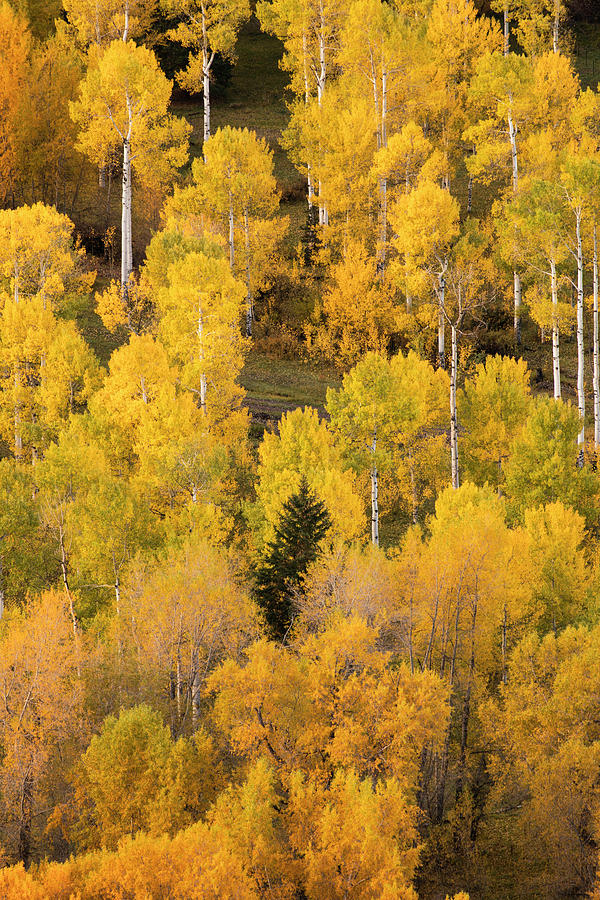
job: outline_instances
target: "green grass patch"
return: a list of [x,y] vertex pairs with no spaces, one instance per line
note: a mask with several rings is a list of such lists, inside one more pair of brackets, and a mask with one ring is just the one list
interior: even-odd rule
[[249,400],[257,402],[269,401],[280,407],[281,411],[291,408],[307,406],[323,409],[325,404],[327,387],[338,388],[341,383],[341,377],[335,369],[318,366],[303,360],[276,359],[254,352],[248,356],[239,381],[245,389]]
[[597,90],[600,80],[600,24],[580,23],[573,29],[574,41],[573,56],[575,66],[580,76],[581,82],[584,88],[590,87]]

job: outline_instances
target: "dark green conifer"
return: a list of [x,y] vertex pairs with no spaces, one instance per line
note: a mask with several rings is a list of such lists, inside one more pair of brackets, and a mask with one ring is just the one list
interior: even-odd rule
[[283,640],[292,620],[294,595],[301,587],[308,567],[317,559],[320,543],[331,526],[331,519],[325,506],[310,489],[307,480],[303,476],[298,490],[285,503],[272,541],[268,543],[254,576],[255,583],[254,592],[255,598],[262,611],[269,636],[276,640]]

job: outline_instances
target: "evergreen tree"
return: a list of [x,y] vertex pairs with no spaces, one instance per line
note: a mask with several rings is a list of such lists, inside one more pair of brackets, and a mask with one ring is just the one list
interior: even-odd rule
[[331,519],[326,507],[309,488],[307,479],[303,476],[298,489],[284,504],[273,540],[267,544],[264,555],[254,575],[255,582],[254,595],[263,615],[268,632],[273,639],[282,640],[291,623],[294,591],[301,589],[304,576],[310,564],[316,560],[319,552],[319,544],[331,526]]

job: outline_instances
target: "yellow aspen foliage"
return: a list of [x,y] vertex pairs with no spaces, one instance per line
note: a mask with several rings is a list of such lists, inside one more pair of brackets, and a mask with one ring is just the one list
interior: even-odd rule
[[[134,569],[124,590],[121,614],[116,626],[126,647],[130,648],[134,667],[140,674],[142,696],[149,700],[158,695],[166,699],[166,710],[175,730],[191,722],[196,723],[202,703],[203,684],[208,673],[223,659],[229,656],[236,659],[257,631],[256,614],[246,592],[236,581],[234,563],[225,551],[199,540],[193,544],[171,553],[162,564]],[[161,603],[157,606],[156,597],[160,595]]]
[[73,233],[74,226],[67,216],[59,213],[54,208],[41,203],[37,203],[32,206],[25,206],[12,210],[3,210],[0,214],[0,276],[4,293],[11,295],[16,304],[22,299],[39,298],[42,306],[60,309],[68,293],[79,293],[89,289],[93,283],[96,274],[83,272],[84,251],[74,243]]
[[140,444],[139,431],[143,420],[149,413],[149,408],[155,404],[172,407],[175,403],[177,372],[169,366],[167,354],[162,344],[149,335],[132,335],[128,343],[117,349],[110,358],[109,373],[101,389],[97,392],[90,405],[90,411],[103,430],[110,455],[119,461],[121,466],[132,467],[137,463],[137,458],[133,449]]
[[233,62],[236,58],[236,49],[237,33],[240,27],[251,16],[251,9],[248,0],[161,0],[161,5],[168,14],[173,15],[179,20],[179,24],[169,32],[169,36],[190,50],[187,68],[178,73],[178,80],[182,87],[193,93],[202,90],[204,111],[204,142],[209,140],[211,132],[210,107],[210,88],[211,72],[216,54]]
[[524,426],[530,407],[530,373],[525,362],[507,357],[494,356],[486,359],[485,363],[478,365],[473,376],[465,381],[464,391],[459,392],[458,401],[459,419],[464,430],[461,436],[461,453],[466,473],[474,482],[481,485],[486,482],[493,486],[500,488],[504,480],[504,465],[509,456],[512,444]]
[[0,171],[1,197],[3,204],[14,199],[14,194],[16,177],[17,131],[19,123],[18,119],[23,87],[25,83],[28,59],[30,51],[31,39],[26,20],[17,13],[6,0],[2,0],[0,7],[0,56],[3,61],[0,77]]
[[525,510],[525,531],[529,544],[528,550],[533,576],[531,581],[532,599],[531,621],[541,632],[556,631],[585,617],[587,594],[591,586],[583,548],[585,537],[585,521],[579,513],[557,501],[540,508]]
[[84,822],[80,826],[85,842],[92,846],[115,849],[122,836],[133,836],[142,830],[154,833],[175,832],[199,819],[214,798],[221,777],[212,742],[205,732],[199,731],[190,739],[173,740],[169,729],[163,725],[161,716],[147,705],[140,705],[121,712],[118,717],[110,716],[104,721],[100,733],[93,738],[81,760],[77,777],[80,807],[84,810]]
[[352,546],[342,551],[327,555],[316,565],[309,569],[303,585],[302,596],[296,599],[301,618],[296,624],[297,629],[306,628],[317,632],[327,628],[340,612],[346,616],[356,614],[381,630],[382,646],[388,646],[384,642],[388,636],[386,626],[393,620],[397,609],[399,588],[397,581],[398,575],[396,563],[383,553],[370,546],[365,548]]
[[[394,328],[396,318],[392,297],[377,277],[376,260],[370,256],[363,245],[350,239],[343,258],[329,269],[328,285],[325,289],[322,304],[324,324],[308,329],[311,351],[342,366],[353,365],[368,351],[385,352]],[[320,310],[315,310],[315,319]]]
[[558,501],[575,509],[585,517],[588,526],[598,520],[597,497],[600,488],[597,477],[587,466],[580,468],[575,467],[576,449],[576,439],[580,429],[578,410],[570,404],[550,398],[539,398],[535,403],[520,434],[515,440],[506,467],[506,493],[509,500],[508,509],[516,521],[523,520],[526,509]]
[[425,135],[421,126],[411,119],[404,125],[400,131],[391,135],[386,145],[380,148],[374,156],[374,170],[377,175],[388,178],[389,186],[396,185],[401,185],[407,193],[414,184],[416,178],[432,152],[432,144]]
[[[486,703],[482,710],[485,734],[491,742],[490,768],[495,784],[492,801],[514,849],[521,887],[531,893],[550,890],[581,891],[590,883],[597,858],[595,841],[598,818],[598,795],[594,784],[600,759],[595,698],[598,687],[598,628],[568,627],[557,635],[551,633],[542,638],[534,633],[527,635],[514,651],[506,685],[502,686],[499,699]],[[506,796],[517,809],[507,814]]]
[[36,881],[31,873],[25,871],[22,862],[16,866],[8,867],[4,867],[0,869],[0,890],[2,895],[5,900],[47,900],[49,895],[45,893],[43,886]]
[[187,255],[170,266],[167,273],[169,285],[167,290],[156,294],[156,303],[160,314],[159,332],[172,361],[180,367],[183,386],[195,394],[200,409],[209,422],[216,422],[228,416],[240,403],[242,391],[235,381],[242,367],[246,345],[239,328],[244,293],[243,286],[232,275],[227,260],[214,245]]
[[303,860],[306,896],[311,899],[341,900],[349,894],[362,900],[380,898],[406,900],[417,900],[411,882],[418,859],[414,815],[406,801],[402,784],[393,779],[381,781],[375,788],[370,779],[359,779],[352,769],[336,773],[329,788],[325,789],[313,779],[296,773],[292,781],[289,815],[291,822],[291,843]]
[[314,99],[308,107],[299,108],[292,119],[289,131],[284,136],[284,141],[294,162],[300,162],[297,144],[302,148],[302,158],[311,158],[315,179],[321,184],[317,199],[319,203],[327,207],[334,236],[342,248],[346,248],[351,237],[364,241],[372,240],[373,234],[370,219],[362,213],[374,205],[376,184],[372,174],[373,156],[377,149],[376,134],[376,120],[372,100],[365,96],[357,96],[343,83],[330,87],[324,94],[320,104]]
[[58,322],[47,351],[41,373],[41,382],[36,400],[41,410],[40,418],[43,423],[43,430],[48,431],[52,437],[56,437],[59,427],[67,421],[70,415],[83,412],[88,402],[102,383],[102,376],[95,356],[72,322]]
[[81,77],[81,61],[64,28],[60,27],[44,44],[35,45],[31,53],[28,65],[25,69],[26,83],[21,96],[15,137],[19,196],[31,203],[41,201],[66,210],[74,198],[69,196],[80,172],[82,160],[75,149],[76,129],[69,115],[69,103],[74,100]]
[[273,168],[273,153],[263,138],[259,138],[254,131],[227,126],[217,130],[203,145],[203,158],[194,160],[192,167],[193,183],[175,193],[166,208],[166,218],[199,237],[216,238],[228,249],[230,266],[233,274],[246,287],[246,335],[252,334],[253,304],[257,292],[269,285],[269,274],[273,269],[278,250],[288,225],[287,217],[275,217],[279,204]]
[[171,90],[171,85],[159,69],[155,55],[147,48],[115,39],[94,59],[80,88],[80,97],[71,106],[71,115],[81,129],[77,145],[94,163],[103,164],[109,153],[121,149],[125,140],[130,143],[132,167],[141,179],[163,173],[165,177],[171,176],[173,169],[185,163],[189,128],[184,120],[171,116],[168,112]]
[[80,740],[86,736],[82,708],[82,684],[78,677],[80,663],[79,646],[73,635],[66,594],[48,592],[30,603],[27,613],[11,612],[3,619],[0,634],[0,678],[2,705],[0,713],[0,738],[4,750],[0,768],[2,822],[0,839],[9,860],[21,860],[27,865],[43,837],[43,830],[55,782],[65,778]]
[[[263,640],[248,648],[246,666],[229,659],[209,679],[208,688],[215,696],[213,716],[236,752],[254,759],[266,753],[282,778],[294,769],[310,772],[323,781],[340,765],[354,766],[359,774],[376,776],[382,774],[406,779],[407,788],[417,776],[419,754],[425,745],[443,740],[447,718],[447,695],[445,686],[433,674],[411,675],[410,670],[388,671],[390,655],[376,649],[378,631],[356,615],[340,617],[318,635],[300,637],[291,650]],[[400,716],[405,726],[397,727]]]
[[265,757],[259,757],[250,767],[245,779],[240,785],[232,785],[220,794],[207,816],[211,832],[223,847],[242,861],[245,870],[254,882],[258,895],[263,896],[267,893],[278,900],[292,900],[296,893],[299,866],[287,847],[278,808],[283,802],[275,772]]
[[178,900],[257,900],[259,895],[236,853],[223,848],[218,836],[201,823],[178,833],[174,838],[141,834],[135,838],[124,839],[116,852],[97,852],[76,856],[64,864],[53,863],[40,866],[33,876],[18,868],[0,870],[0,874],[15,893],[7,895],[7,900],[21,900],[23,886],[33,892],[25,896],[37,899],[36,889],[39,884],[43,900],[63,900],[74,897],[84,900],[102,900],[107,897],[134,898],[166,897]]
[[361,534],[362,504],[354,489],[354,477],[346,467],[326,423],[320,419],[317,411],[308,407],[283,414],[278,433],[266,433],[259,449],[257,502],[249,512],[260,542],[265,543],[272,539],[275,527],[284,504],[297,489],[302,477],[306,478],[310,487],[325,504],[332,520],[334,540],[352,540]]
[[151,23],[151,18],[156,6],[156,0],[62,0],[69,23],[75,28],[79,41],[84,46],[91,44],[104,46],[115,40],[127,41],[128,37],[138,37],[148,29]]

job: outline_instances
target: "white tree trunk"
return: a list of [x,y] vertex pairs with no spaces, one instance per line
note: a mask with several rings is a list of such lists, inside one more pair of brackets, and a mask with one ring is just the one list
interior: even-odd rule
[[252,335],[253,308],[253,303],[250,272],[250,246],[249,223],[248,210],[244,209],[244,216],[245,242],[246,268],[246,279],[247,295],[246,318],[246,336],[249,337]]
[[583,256],[581,226],[581,209],[576,210],[577,263],[577,380],[578,409],[581,420],[581,429],[578,436],[578,465],[583,467],[584,457],[585,429],[584,421],[585,413],[584,372],[584,298],[583,267]]
[[200,409],[205,416],[207,411],[206,404],[206,396],[207,382],[205,370],[204,335],[204,327],[202,301],[200,296],[198,303],[198,323],[197,327],[198,347],[198,354],[200,366]]
[[554,6],[555,10],[553,28],[553,52],[558,55],[559,52],[559,32],[560,10],[560,0],[555,0]]
[[229,238],[228,242],[229,244],[230,266],[232,272],[234,271],[235,261],[235,225],[234,221],[233,198],[230,190],[229,197]]
[[503,12],[503,24],[504,46],[503,48],[504,56],[508,56],[509,53],[510,43],[509,15],[508,4],[509,3],[505,2]]
[[445,356],[445,280],[443,276],[440,278],[438,304],[439,302],[438,315],[438,363],[441,368],[445,368],[446,363]]
[[560,355],[559,340],[559,326],[557,314],[558,294],[556,267],[554,260],[550,260],[551,270],[551,289],[553,316],[552,327],[552,347],[553,369],[553,376],[554,398],[561,399]]
[[210,97],[210,70],[208,54],[205,51],[203,54],[203,141],[206,142],[210,138],[211,132],[211,120]]
[[520,275],[515,269],[513,274],[514,278],[514,327],[515,341],[519,346],[521,343],[521,315],[522,297],[521,280]]
[[14,454],[17,461],[21,461],[23,450],[23,444],[21,426],[21,414],[20,391],[21,382],[20,381],[20,374],[17,367],[14,374],[14,389],[15,393],[14,406],[14,433],[15,437],[14,446]]
[[[513,195],[517,195],[519,182],[517,142],[517,128],[514,123],[512,112],[512,94],[509,94],[509,109],[508,116],[509,136],[511,152]],[[514,327],[515,341],[519,346],[521,342],[521,281],[519,273],[515,270],[514,273]]]
[[452,485],[455,490],[459,488],[458,434],[457,411],[456,395],[457,387],[457,366],[458,362],[457,347],[457,330],[455,325],[452,325],[452,334],[450,388],[450,405],[451,425],[450,432],[451,454],[451,463]]
[[[379,547],[379,521],[378,498],[378,474],[375,462],[373,462],[371,473],[371,532],[372,544]],[[375,454],[376,448],[376,438],[374,436],[372,446],[372,453]]]
[[597,235],[596,225],[594,225],[593,234],[593,351],[593,384],[594,406],[594,436],[597,452],[600,447],[600,346],[598,296],[599,296],[599,281]]
[[131,171],[131,149],[129,140],[125,139],[123,145],[123,166],[122,189],[122,217],[121,226],[122,230],[121,241],[121,284],[123,296],[127,297],[128,284],[133,269],[132,254],[132,226],[131,222],[132,204]]
[[518,169],[518,157],[516,137],[517,137],[517,128],[514,123],[512,112],[512,94],[509,94],[509,107],[508,116],[509,136],[511,152],[512,174],[512,181],[513,193],[517,195],[518,189],[519,176]]

